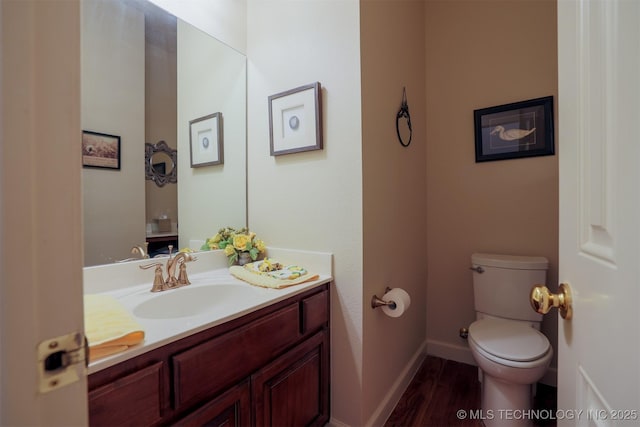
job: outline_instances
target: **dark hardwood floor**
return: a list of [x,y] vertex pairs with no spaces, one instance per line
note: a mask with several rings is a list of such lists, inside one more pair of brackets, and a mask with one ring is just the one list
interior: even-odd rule
[[[480,384],[478,380],[477,367],[431,356],[428,355],[384,426],[389,427],[432,426],[483,426],[481,420],[470,419],[473,410],[475,415],[480,414]],[[533,409],[556,409],[556,388],[539,384]],[[548,419],[534,421],[535,426],[556,426],[555,420]]]

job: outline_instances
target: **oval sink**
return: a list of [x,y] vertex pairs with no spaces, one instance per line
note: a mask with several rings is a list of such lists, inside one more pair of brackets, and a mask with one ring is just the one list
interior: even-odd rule
[[255,290],[246,287],[235,285],[214,285],[216,286],[186,287],[165,291],[158,295],[136,306],[133,310],[133,314],[139,318],[160,319],[186,317],[198,315],[213,309],[216,305],[229,304],[231,299],[238,299],[245,300],[249,297],[256,295]]

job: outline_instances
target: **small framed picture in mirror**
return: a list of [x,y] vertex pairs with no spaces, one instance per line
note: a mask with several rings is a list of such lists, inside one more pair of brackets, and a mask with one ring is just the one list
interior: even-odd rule
[[192,120],[190,122],[190,155],[192,168],[223,164],[223,130],[222,113],[218,112]]
[[121,140],[120,136],[83,130],[82,135],[82,163],[84,168],[100,168],[120,170],[121,150]]

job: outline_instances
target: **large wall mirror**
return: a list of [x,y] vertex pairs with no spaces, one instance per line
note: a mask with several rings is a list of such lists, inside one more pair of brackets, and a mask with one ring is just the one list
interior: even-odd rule
[[[223,226],[246,226],[246,59],[244,55],[146,0],[84,0],[82,10],[82,126],[84,130],[121,136],[120,169],[83,169],[84,248],[85,267],[125,260],[132,257],[131,248],[149,242],[161,253],[163,244],[175,242],[179,247],[193,247]],[[224,163],[192,169],[190,162],[190,121],[219,112],[223,122]],[[145,144],[158,144],[161,140],[176,153],[177,182],[168,182],[161,186],[145,177]],[[163,167],[158,161],[158,174]]]

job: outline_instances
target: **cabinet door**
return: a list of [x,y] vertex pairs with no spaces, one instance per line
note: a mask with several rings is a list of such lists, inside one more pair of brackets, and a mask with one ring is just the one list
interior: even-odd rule
[[234,387],[224,393],[173,425],[180,426],[189,426],[198,427],[202,426],[219,427],[237,427],[250,425],[251,410],[250,405],[250,389],[249,382],[246,381]]
[[255,407],[255,426],[295,426],[324,425],[329,419],[329,396],[328,389],[329,383],[328,336],[325,331],[321,331],[268,365],[252,376],[252,386],[253,400]]
[[158,423],[162,417],[162,404],[164,397],[162,382],[162,361],[154,364],[94,389],[88,393],[89,413],[89,421],[91,426],[129,426],[152,425]]

